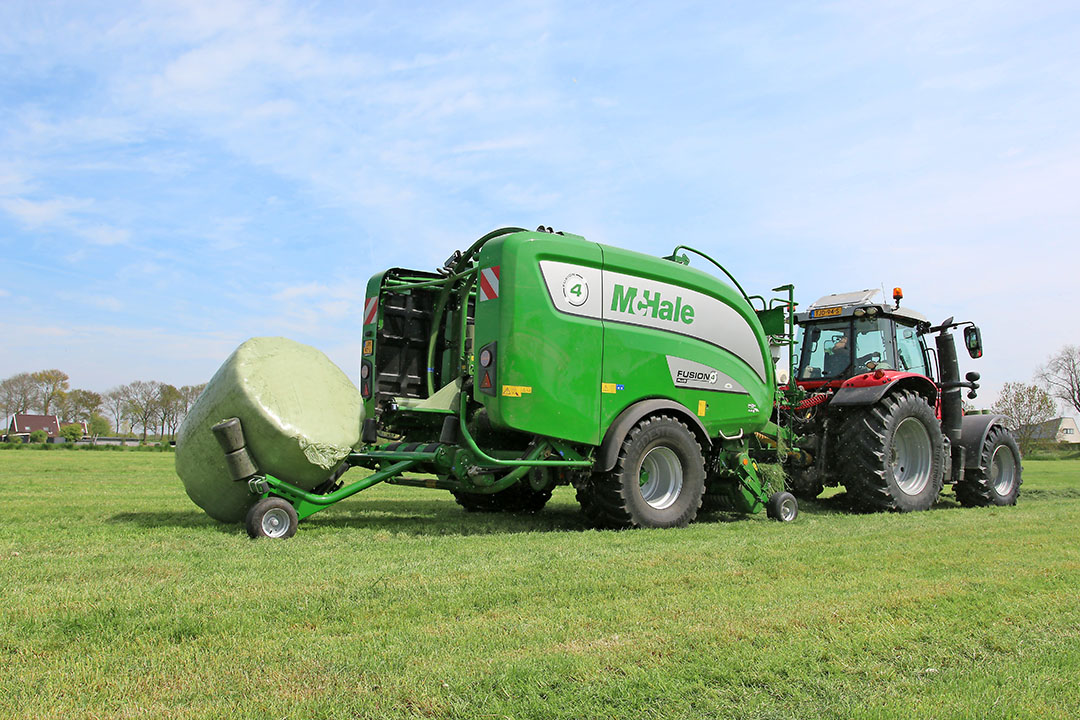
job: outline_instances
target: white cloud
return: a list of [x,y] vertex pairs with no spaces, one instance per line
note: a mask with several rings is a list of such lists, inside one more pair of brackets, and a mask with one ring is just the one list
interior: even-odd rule
[[34,201],[23,198],[8,198],[0,201],[0,207],[29,229],[38,229],[44,227],[60,225],[66,225],[72,222],[72,213],[79,210],[85,210],[91,206],[92,202],[84,199],[66,198],[59,198],[41,201]]

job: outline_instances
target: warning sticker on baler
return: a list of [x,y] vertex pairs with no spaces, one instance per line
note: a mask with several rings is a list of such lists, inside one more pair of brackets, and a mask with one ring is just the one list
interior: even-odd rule
[[499,298],[499,266],[492,267],[484,268],[480,271],[479,284],[479,301],[484,301]]

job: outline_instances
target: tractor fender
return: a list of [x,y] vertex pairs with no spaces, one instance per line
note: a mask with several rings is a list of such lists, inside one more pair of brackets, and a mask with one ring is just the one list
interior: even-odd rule
[[972,469],[982,470],[982,447],[991,430],[996,426],[1008,428],[1008,420],[1005,416],[998,414],[988,415],[967,415],[963,416],[961,445],[965,451],[965,470]]
[[906,374],[889,378],[881,384],[858,386],[842,386],[834,395],[829,404],[836,407],[848,407],[873,405],[880,401],[886,394],[901,389],[910,390],[926,398],[931,407],[935,405],[937,396],[937,388],[933,382],[924,376],[913,374]]
[[607,472],[614,468],[622,444],[627,434],[642,419],[653,414],[670,414],[687,423],[690,428],[707,447],[711,447],[711,440],[702,422],[684,406],[671,400],[659,399],[651,399],[637,402],[623,410],[609,427],[600,446],[594,471]]

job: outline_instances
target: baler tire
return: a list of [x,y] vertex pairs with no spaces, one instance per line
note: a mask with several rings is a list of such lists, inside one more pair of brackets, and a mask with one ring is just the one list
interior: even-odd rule
[[782,522],[791,522],[795,520],[799,513],[797,498],[791,493],[782,491],[773,494],[769,497],[766,510],[768,518]]
[[540,511],[552,497],[552,487],[537,491],[525,479],[502,491],[491,494],[484,494],[464,492],[453,492],[456,502],[468,512],[502,512],[516,514],[533,514]]
[[[704,458],[697,438],[683,422],[668,416],[651,416],[642,420],[629,431],[621,446],[614,469],[609,472],[594,473],[580,495],[584,515],[594,526],[619,528],[638,527],[660,528],[684,527],[694,520],[702,504],[705,476]],[[656,474],[642,482],[642,470]]]
[[965,507],[998,506],[1016,505],[1022,481],[1021,453],[1013,435],[1004,427],[996,426],[991,429],[982,445],[979,461],[982,468],[972,468],[965,470],[963,477],[956,485],[955,492],[958,501]]
[[245,521],[246,530],[251,538],[287,539],[295,535],[299,521],[297,512],[291,503],[279,497],[271,497],[260,500],[248,510]]
[[900,391],[887,395],[874,405],[854,409],[842,420],[837,438],[836,470],[856,508],[866,511],[894,511],[903,512],[927,510],[935,503],[942,488],[944,468],[944,440],[934,410],[923,397],[909,391]]

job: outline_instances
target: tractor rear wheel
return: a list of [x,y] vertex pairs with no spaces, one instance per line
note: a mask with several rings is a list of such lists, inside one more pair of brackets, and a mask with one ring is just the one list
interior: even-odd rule
[[995,505],[999,506],[1016,505],[1022,479],[1021,455],[1015,439],[1008,430],[1000,426],[995,426],[989,433],[982,445],[979,463],[981,467],[966,470],[961,480],[956,484],[955,491],[958,501],[967,507]]
[[888,395],[875,405],[852,410],[842,422],[837,442],[837,470],[856,506],[869,511],[887,510],[905,512],[929,509],[937,499],[943,485],[943,437],[933,409],[923,397],[909,391],[900,391]]
[[644,419],[632,428],[623,441],[615,466],[610,472],[594,473],[578,493],[583,512],[592,524],[604,527],[684,527],[695,518],[702,503],[705,477],[704,459],[697,439],[685,424],[672,417],[657,416]]

